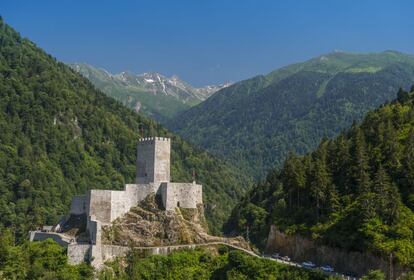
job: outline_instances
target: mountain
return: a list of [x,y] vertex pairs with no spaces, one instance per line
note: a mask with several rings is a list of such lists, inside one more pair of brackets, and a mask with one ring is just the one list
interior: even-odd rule
[[229,159],[236,165],[240,166],[250,174],[262,178],[271,167],[281,164],[290,150],[302,154],[314,149],[323,137],[333,137],[355,120],[359,120],[368,111],[393,98],[399,87],[409,87],[414,81],[414,57],[393,51],[387,51],[382,53],[360,54],[336,52],[321,56],[302,63],[295,64],[279,69],[264,76],[259,76],[240,82],[221,90],[205,101],[176,116],[167,126],[191,142],[209,150],[214,155]]
[[97,68],[87,64],[76,63],[69,66],[91,81],[97,88],[101,90],[109,96],[118,100],[128,107],[132,108],[137,112],[142,112],[148,116],[161,121],[172,117],[176,114],[193,106],[208,98],[217,91],[230,85],[229,83],[218,85],[214,85],[196,88],[174,76],[169,78],[157,73],[152,73],[136,74],[129,72],[123,72],[119,74],[112,74],[101,68]]
[[381,256],[387,261],[391,255],[394,262],[414,269],[414,100],[414,85],[409,93],[399,90],[397,100],[382,106],[378,109],[368,113],[360,124],[354,123],[351,128],[343,132],[333,140],[323,140],[316,150],[303,156],[289,155],[282,168],[277,168],[268,174],[266,179],[254,187],[235,208],[227,229],[245,232],[248,227],[251,239],[259,246],[263,246],[271,224],[287,234],[298,234],[306,236],[321,244],[350,251],[371,252]]
[[[193,147],[152,120],[127,108],[98,90],[85,78],[39,48],[32,42],[22,37],[0,19],[0,230],[11,227],[19,238],[27,237],[27,230],[43,224],[54,224],[67,212],[73,195],[85,193],[88,189],[121,189],[124,183],[134,182],[135,178],[136,145],[140,137],[159,136],[170,137],[172,142],[171,156],[172,160],[171,173],[172,179],[176,181],[192,181],[192,172],[196,170],[197,182],[203,184],[203,189],[206,215],[211,229],[216,232],[249,182],[245,177],[241,177],[234,168],[212,157],[204,151]],[[138,133],[138,128],[142,128],[143,132]]]

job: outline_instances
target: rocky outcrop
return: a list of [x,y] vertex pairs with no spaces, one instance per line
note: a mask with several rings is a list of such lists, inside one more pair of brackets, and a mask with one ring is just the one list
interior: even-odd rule
[[336,271],[345,272],[351,272],[359,276],[364,275],[373,269],[379,269],[388,274],[391,269],[394,280],[406,270],[388,259],[384,259],[369,252],[352,252],[321,245],[310,239],[297,234],[287,234],[279,231],[275,225],[272,225],[269,234],[265,251],[270,254],[276,252],[291,257],[293,261],[300,262],[309,260],[318,265],[323,265],[328,264],[334,267]]
[[215,242],[221,242],[230,244],[241,247],[246,249],[250,249],[248,243],[241,238],[230,238],[218,237],[209,235],[202,205],[200,205],[195,209],[176,208],[171,211],[164,211],[162,205],[155,195],[149,195],[145,200],[141,202],[122,217],[117,219],[110,225],[102,226],[102,243],[108,245],[115,245],[133,247],[145,247],[164,246],[186,244],[201,244]]

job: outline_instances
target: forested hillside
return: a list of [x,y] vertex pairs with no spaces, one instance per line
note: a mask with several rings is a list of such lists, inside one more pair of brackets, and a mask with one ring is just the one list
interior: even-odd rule
[[268,174],[266,180],[254,187],[234,210],[228,226],[229,231],[236,229],[244,234],[249,227],[251,239],[259,246],[263,246],[271,224],[288,233],[299,233],[304,234],[324,244],[349,250],[364,251],[371,251],[388,257],[392,252],[396,261],[414,268],[414,85],[409,93],[399,90],[397,100],[382,106],[378,109],[369,113],[360,124],[356,124],[333,140],[323,140],[314,152],[301,156],[290,154],[281,169],[277,168]]
[[234,169],[213,158],[204,151],[194,148],[178,137],[172,134],[155,122],[137,114],[95,89],[88,80],[37,47],[31,41],[23,38],[0,19],[0,230],[6,227],[14,230],[19,238],[26,237],[29,229],[40,225],[56,223],[62,215],[66,214],[73,195],[85,193],[89,189],[121,189],[124,183],[135,182],[136,143],[141,135],[137,133],[142,129],[145,136],[164,136],[172,138],[172,180],[192,181],[192,171],[196,170],[197,180],[203,187],[207,218],[212,229],[217,231],[247,184],[245,178],[236,173]]
[[414,81],[414,57],[397,52],[388,51],[375,54],[355,54],[336,52],[318,57],[305,62],[284,67],[265,76],[259,76],[233,85],[220,91],[202,103],[177,116],[168,126],[193,143],[207,149],[215,155],[229,159],[235,164],[243,167],[249,173],[259,178],[263,178],[269,169],[276,165],[280,166],[290,150],[303,155],[315,148],[323,137],[334,137],[343,129],[350,126],[354,120],[360,120],[366,112],[375,108],[381,104],[394,98],[399,87],[408,88]]

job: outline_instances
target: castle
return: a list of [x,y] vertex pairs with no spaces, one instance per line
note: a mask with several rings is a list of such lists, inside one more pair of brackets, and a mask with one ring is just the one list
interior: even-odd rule
[[195,208],[202,203],[202,186],[194,182],[190,183],[178,183],[170,182],[170,171],[171,143],[170,138],[152,137],[140,139],[137,146],[137,168],[135,184],[126,184],[123,191],[92,189],[86,195],[76,196],[72,199],[70,210],[70,216],[86,216],[86,231],[89,235],[89,242],[82,244],[67,238],[60,232],[65,223],[65,219],[53,227],[44,227],[44,231],[30,231],[30,240],[43,240],[47,238],[51,238],[68,248],[69,262],[78,263],[84,260],[92,260],[94,266],[99,266],[106,258],[104,249],[112,250],[101,245],[101,227],[110,223],[127,212],[150,194],[155,194],[159,196],[166,211],[173,211],[176,207],[185,208]]
[[98,220],[102,223],[109,223],[126,213],[131,208],[147,197],[150,193],[154,193],[160,196],[165,210],[172,210],[176,207],[187,208],[196,208],[198,204],[202,204],[202,186],[194,183],[176,183],[170,182],[170,154],[171,142],[169,138],[153,137],[155,138],[144,138],[139,140],[137,148],[137,163],[136,184],[126,184],[123,191],[105,190],[90,190],[88,194],[74,197],[71,204],[70,214],[80,215],[84,214],[92,219]]

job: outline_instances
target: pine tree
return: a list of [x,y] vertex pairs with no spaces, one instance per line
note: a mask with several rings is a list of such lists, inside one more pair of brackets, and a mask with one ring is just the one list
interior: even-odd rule
[[327,192],[331,182],[329,174],[327,170],[325,162],[319,159],[316,159],[313,166],[312,171],[312,177],[310,181],[311,189],[310,189],[312,197],[315,202],[316,212],[316,216],[318,220],[322,212],[323,207],[327,199]]
[[409,96],[408,92],[405,91],[401,88],[399,88],[399,90],[397,94],[397,99],[400,103],[404,103],[408,101],[409,100]]
[[402,166],[400,161],[402,149],[397,138],[397,134],[395,129],[393,125],[389,119],[385,127],[383,144],[381,147],[382,152],[384,157],[384,161],[385,167],[388,171],[393,176],[397,175],[399,171]]
[[292,153],[290,153],[287,158],[284,165],[282,174],[282,178],[284,178],[284,185],[289,188],[290,192],[293,196],[293,193],[296,189],[296,205],[298,208],[302,206],[300,203],[301,199],[300,195],[306,184],[305,169],[304,171],[303,165],[300,159]]
[[408,201],[408,206],[414,210],[414,128],[412,128],[407,138],[405,146],[404,154],[402,160],[402,179],[403,191],[405,194]]
[[369,174],[369,164],[368,157],[366,151],[366,146],[364,133],[361,128],[357,128],[355,134],[352,152],[352,159],[351,176],[354,180],[354,182],[356,189],[354,190],[358,193],[366,193],[370,191],[371,180]]
[[390,224],[394,221],[398,214],[398,209],[400,198],[398,191],[395,185],[391,181],[390,177],[382,166],[380,166],[376,174],[375,179],[373,185],[373,190],[376,195],[377,212],[381,218],[386,224]]

